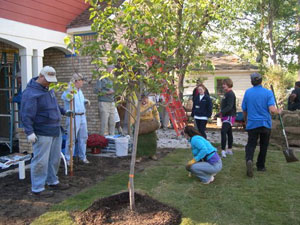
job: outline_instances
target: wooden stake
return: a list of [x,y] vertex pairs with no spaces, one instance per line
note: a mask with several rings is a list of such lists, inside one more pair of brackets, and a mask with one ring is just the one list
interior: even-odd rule
[[[69,136],[70,142],[69,140],[70,146],[69,144],[70,160],[70,166],[69,175],[72,176],[73,176],[73,114],[71,114],[70,117],[70,123]],[[72,112],[73,108],[73,99],[71,99],[70,102],[70,109]]]

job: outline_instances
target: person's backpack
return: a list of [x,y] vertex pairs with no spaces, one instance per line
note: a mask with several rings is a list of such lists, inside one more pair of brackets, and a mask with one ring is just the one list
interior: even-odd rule
[[98,134],[92,134],[88,136],[87,145],[87,147],[91,148],[94,147],[98,147],[103,148],[107,146],[108,145],[108,141],[105,137]]

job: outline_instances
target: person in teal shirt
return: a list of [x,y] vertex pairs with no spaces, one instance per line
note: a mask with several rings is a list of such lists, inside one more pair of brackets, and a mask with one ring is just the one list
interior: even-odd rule
[[184,135],[190,142],[192,150],[193,158],[194,159],[190,160],[186,166],[186,169],[200,179],[203,184],[208,184],[214,181],[214,177],[222,168],[222,161],[217,152],[217,149],[197,131],[194,127],[190,126],[186,126],[184,130]]

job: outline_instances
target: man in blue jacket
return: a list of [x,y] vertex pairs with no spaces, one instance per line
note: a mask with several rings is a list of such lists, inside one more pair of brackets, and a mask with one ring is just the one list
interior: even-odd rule
[[50,83],[57,82],[55,69],[49,66],[45,66],[41,71],[38,77],[31,79],[23,93],[21,105],[21,118],[28,141],[33,144],[33,157],[31,161],[31,171],[32,193],[37,196],[44,197],[50,197],[54,195],[53,191],[49,190],[45,190],[46,183],[51,190],[58,190],[68,189],[68,185],[60,183],[58,179],[57,174],[59,168],[61,155],[62,135],[60,123],[61,119],[61,114],[65,114],[65,110],[58,105],[54,91],[49,89]]

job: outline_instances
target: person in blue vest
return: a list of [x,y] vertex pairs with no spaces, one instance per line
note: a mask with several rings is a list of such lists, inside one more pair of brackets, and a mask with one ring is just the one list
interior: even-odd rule
[[[65,110],[70,110],[70,100],[69,96],[71,91],[72,91],[71,84],[74,84],[76,92],[78,93],[74,93],[72,105],[73,110],[72,110],[75,114],[73,125],[73,137],[72,135],[73,141],[73,154],[74,156],[76,143],[77,143],[78,157],[79,155],[80,162],[86,164],[90,163],[87,158],[86,153],[86,147],[88,134],[86,115],[86,111],[85,104],[91,104],[89,100],[85,98],[81,89],[84,83],[84,78],[82,74],[78,73],[74,73],[72,77],[70,82],[70,86],[68,90],[64,91],[61,98],[64,102]],[[68,135],[66,139],[65,158],[69,166],[70,156],[70,136],[69,138],[70,130],[70,120],[69,117],[66,121],[67,131]],[[76,141],[75,139],[76,136]]]
[[251,80],[252,88],[247,89],[244,95],[242,103],[242,108],[244,116],[246,123],[246,129],[248,133],[248,139],[247,144],[245,148],[246,157],[246,173],[248,177],[253,177],[253,160],[254,154],[258,139],[259,137],[260,151],[258,155],[256,164],[257,170],[262,172],[266,171],[265,163],[266,159],[267,150],[269,143],[269,139],[270,137],[272,124],[271,113],[278,114],[282,112],[282,110],[275,107],[275,102],[273,92],[263,87],[262,86],[262,78],[261,74],[257,73],[252,73],[250,76]]
[[184,134],[186,138],[190,141],[191,147],[192,149],[193,159],[188,162],[186,166],[186,169],[200,179],[203,184],[208,184],[214,181],[214,178],[217,173],[221,171],[222,167],[222,161],[220,157],[217,152],[217,149],[211,145],[211,143],[204,138],[194,127],[190,126],[186,126],[184,130]]
[[211,117],[212,113],[212,102],[209,95],[204,93],[206,89],[201,83],[198,87],[198,92],[199,94],[194,98],[192,111],[192,115],[193,115],[196,122],[197,127],[201,135],[205,138],[207,138],[206,132],[206,127],[208,119],[209,118]]
[[[62,135],[61,127],[60,123],[61,119],[61,114],[65,115],[66,111],[58,105],[54,91],[49,89],[49,84],[57,82],[56,73],[55,68],[46,65],[40,72],[39,76],[31,79],[23,93],[21,104],[21,117],[25,132],[27,136],[28,142],[33,144],[33,157],[31,161],[31,178],[32,188],[31,188],[33,195],[41,197],[50,197],[54,195],[53,190],[63,190],[69,188],[68,184],[60,183],[57,174],[60,164],[61,157]],[[48,185],[48,189],[44,189],[46,185]]]

